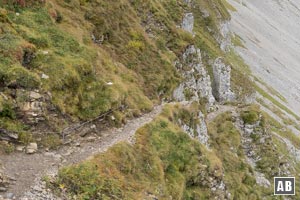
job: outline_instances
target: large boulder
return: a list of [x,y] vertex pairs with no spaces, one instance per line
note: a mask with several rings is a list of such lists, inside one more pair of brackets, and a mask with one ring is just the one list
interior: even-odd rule
[[218,101],[222,103],[225,102],[230,102],[235,100],[235,95],[231,89],[231,66],[227,65],[223,62],[222,58],[218,58],[214,61],[213,66],[214,84],[213,91],[214,95],[217,100]]

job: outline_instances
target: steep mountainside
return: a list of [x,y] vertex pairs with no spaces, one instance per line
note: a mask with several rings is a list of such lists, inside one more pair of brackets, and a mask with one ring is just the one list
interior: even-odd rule
[[252,0],[244,0],[239,2],[237,1],[232,0],[228,1],[238,10],[232,14],[232,28],[243,40],[246,48],[242,48],[238,49],[240,54],[249,65],[255,74],[269,85],[275,88],[286,100],[287,105],[296,112],[299,113],[300,109],[300,103],[299,96],[300,92],[299,87],[299,75],[300,71],[299,66],[300,60],[299,56],[300,46],[299,39],[300,21],[300,5],[299,1],[293,0],[286,0],[280,1],[270,0],[266,1]]
[[[229,14],[220,1],[179,2],[123,1],[110,3],[95,1],[21,1],[11,2],[2,1],[1,6],[1,107],[1,138],[11,141],[29,142],[38,136],[42,141],[45,135],[50,135],[53,139],[65,134],[66,127],[74,122],[90,120],[112,111],[113,120],[107,119],[110,125],[120,125],[130,118],[151,110],[152,106],[162,100],[197,100],[208,101],[213,108],[214,100],[213,93],[217,100],[226,101],[234,98],[230,85],[236,94],[236,99],[242,99],[252,93],[251,84],[242,71],[241,61],[230,49],[230,36],[228,29]],[[235,78],[230,81],[230,70]],[[189,61],[190,57],[194,57],[194,62]],[[223,74],[223,67],[227,72]],[[233,67],[228,67],[229,62]]]
[[[286,91],[291,84],[295,87],[293,76],[290,83],[284,79],[278,66],[271,65],[270,55],[276,64],[282,63],[290,73],[298,63],[296,55],[297,43],[278,57],[276,54],[286,48],[284,41],[273,48],[277,36],[284,33],[288,41],[298,39],[276,28],[282,18],[270,20],[274,10],[268,9],[269,16],[263,16],[258,7],[273,4],[283,9],[291,8],[292,1],[280,3],[275,0],[262,3],[258,1],[241,2],[221,0],[122,0],[118,1],[96,0],[18,0],[10,1],[0,0],[0,164],[4,167],[0,174],[0,197],[37,200],[80,199],[227,199],[273,199],[273,176],[300,176],[300,134],[299,116],[294,112],[298,105],[296,99],[290,97],[295,90]],[[257,30],[261,27],[266,28],[264,22],[277,31],[270,37]],[[111,127],[122,127],[129,119],[132,124],[136,119],[132,130],[120,131]],[[253,59],[268,68],[266,73],[254,70],[259,65],[249,61]],[[38,155],[41,164],[32,165],[32,158],[24,159],[31,154]],[[26,171],[32,170],[36,175],[35,180],[27,181]],[[156,116],[149,111],[160,108],[161,113]],[[148,112],[151,119],[140,117]],[[44,169],[46,164],[51,162],[52,166]],[[87,160],[80,163],[84,154]],[[23,173],[14,173],[22,168]],[[287,199],[297,199],[296,195]],[[234,17],[231,26],[231,13]],[[251,67],[244,63],[244,58]]]

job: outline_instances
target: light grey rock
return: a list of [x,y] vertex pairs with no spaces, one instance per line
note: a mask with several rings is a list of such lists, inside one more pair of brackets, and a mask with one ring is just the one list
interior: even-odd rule
[[94,124],[90,126],[90,129],[96,129],[97,128],[95,124]]
[[29,143],[26,148],[26,153],[28,154],[32,154],[37,152],[38,148],[37,143]]
[[178,101],[185,101],[185,96],[184,92],[185,88],[185,84],[183,83],[178,86],[180,87],[178,87],[174,90],[173,95],[174,99]]
[[231,67],[223,62],[222,58],[218,58],[214,61],[213,65],[214,85],[214,91],[213,89],[214,95],[219,102],[227,102],[234,101],[235,99],[235,95],[231,89]]
[[31,91],[29,95],[31,99],[37,99],[35,100],[42,98],[42,95],[34,91]]
[[254,130],[260,126],[260,120],[255,123],[253,124],[246,124],[244,125],[244,129],[245,133],[250,135],[250,134],[254,133]]
[[192,34],[195,34],[193,33],[194,23],[194,18],[193,13],[186,13],[183,18],[181,26],[182,29]]
[[254,175],[256,179],[256,182],[257,184],[266,188],[269,188],[271,185],[270,181],[267,179],[266,179],[265,175],[256,171],[255,170]]
[[178,122],[179,124],[185,133],[186,133],[192,138],[198,139],[200,143],[201,143],[207,147],[208,149],[209,147],[208,139],[209,141],[209,139],[207,127],[205,120],[205,118],[204,114],[200,111],[198,114],[198,119],[199,121],[197,125],[196,124],[196,128],[192,127],[188,124],[183,123],[180,119]]
[[204,114],[200,111],[198,115],[199,123],[198,125],[197,123],[197,131],[196,131],[198,135],[197,136],[200,142],[201,143],[205,145],[207,147],[209,147],[208,139],[209,141],[209,139],[207,127],[205,120],[205,118]]
[[77,147],[80,147],[81,146],[80,142],[79,142],[75,143],[76,148]]
[[202,9],[200,10],[202,14],[202,17],[207,18],[211,15],[210,14],[209,11],[205,9]]
[[300,64],[300,18],[299,12],[300,4],[300,0],[284,0],[280,1],[272,0],[261,1],[257,0],[243,0],[243,2],[234,0],[227,1],[236,8],[237,12],[232,12],[231,30],[242,38],[245,48],[236,47],[237,53],[242,57],[246,64],[250,67],[252,74],[277,91],[285,98],[287,102],[280,102],[284,105],[299,114],[300,106],[300,72],[299,68]]
[[[176,101],[187,101],[185,100],[197,101],[202,98],[206,98],[208,102],[207,107],[208,110],[214,110],[215,99],[212,93],[211,80],[202,62],[201,53],[200,49],[194,47],[194,45],[190,45],[185,51],[182,56],[181,60],[176,62],[175,64],[178,70],[183,76],[184,80],[179,86],[179,87],[174,90],[173,96]],[[188,97],[187,95],[188,92]]]
[[41,76],[42,79],[49,79],[49,76],[43,73]]
[[21,145],[17,145],[16,147],[16,151],[22,152],[24,150],[25,146]]
[[245,104],[252,104],[256,102],[256,100],[257,96],[255,92],[249,95],[244,97],[244,100]]
[[7,199],[15,199],[15,195],[12,193],[7,193],[6,196]]

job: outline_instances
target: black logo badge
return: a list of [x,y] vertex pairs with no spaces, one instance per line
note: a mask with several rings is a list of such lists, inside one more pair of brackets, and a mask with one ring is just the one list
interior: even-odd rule
[[274,195],[295,195],[295,177],[274,177]]

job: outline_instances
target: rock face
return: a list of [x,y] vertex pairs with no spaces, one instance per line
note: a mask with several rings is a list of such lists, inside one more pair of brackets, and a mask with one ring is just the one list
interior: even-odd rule
[[192,34],[193,34],[194,20],[194,18],[193,13],[186,13],[183,18],[183,20],[181,26],[182,29]]
[[213,64],[214,84],[214,88],[213,93],[214,91],[214,95],[219,102],[234,101],[235,99],[235,94],[232,92],[231,87],[231,68],[229,65],[225,65],[222,59],[221,58],[217,58]]
[[271,186],[271,184],[267,178],[266,179],[265,174],[256,171],[256,162],[260,159],[259,155],[257,155],[256,151],[257,147],[253,140],[253,135],[257,135],[261,136],[261,142],[265,142],[265,141],[270,139],[270,136],[264,132],[264,130],[260,127],[261,119],[261,115],[259,120],[252,124],[246,124],[235,111],[233,115],[235,119],[236,120],[234,124],[241,134],[242,138],[241,137],[242,147],[246,156],[246,160],[248,164],[252,167],[254,171],[253,172],[257,184],[259,185],[267,188]]
[[191,137],[199,140],[199,142],[203,144],[207,147],[209,147],[209,143],[208,142],[209,138],[208,133],[207,126],[205,121],[205,117],[201,111],[198,113],[198,117],[199,123],[198,123],[193,127],[189,126],[191,125],[186,124],[180,120],[179,119],[179,124],[184,131],[185,132]]
[[43,121],[44,119],[43,114],[44,116],[44,99],[42,95],[38,92],[34,91],[30,91],[29,93],[25,91],[21,91],[21,90],[17,92],[17,95],[19,99],[26,99],[19,103],[19,105],[20,109],[23,113],[27,121],[31,123],[36,123],[40,121]]
[[[266,188],[270,188],[272,184],[267,178],[268,174],[259,167],[259,162],[264,158],[263,152],[266,151],[274,152],[278,152],[278,148],[277,145],[269,145],[274,143],[274,140],[272,136],[274,133],[271,133],[269,129],[261,125],[262,119],[262,115],[260,115],[258,120],[250,124],[244,122],[242,118],[234,111],[233,115],[235,123],[234,124],[241,134],[241,142],[243,150],[245,154],[247,163],[252,167],[254,176],[257,184]],[[277,161],[279,161],[274,169],[276,169],[276,172],[272,172],[273,174],[277,173],[281,176],[291,176],[292,166],[291,168],[290,162],[286,162],[280,154],[276,154]],[[282,137],[277,134],[274,135],[278,136],[281,140]],[[290,149],[286,149],[293,155]],[[297,150],[298,149],[293,149],[292,151]],[[267,156],[271,156],[268,153]]]
[[209,139],[207,127],[205,120],[205,117],[203,113],[201,112],[200,111],[198,115],[199,123],[196,128],[196,131],[198,135],[197,136],[200,142],[206,146],[209,147],[209,143],[208,142]]
[[183,101],[188,100],[197,101],[201,98],[206,98],[208,103],[207,106],[208,110],[214,110],[215,99],[212,93],[212,90],[210,77],[204,67],[202,62],[200,49],[196,48],[193,44],[186,49],[186,50],[182,57],[181,61],[176,62],[176,66],[182,75],[184,80],[174,92],[173,97],[178,101]]

